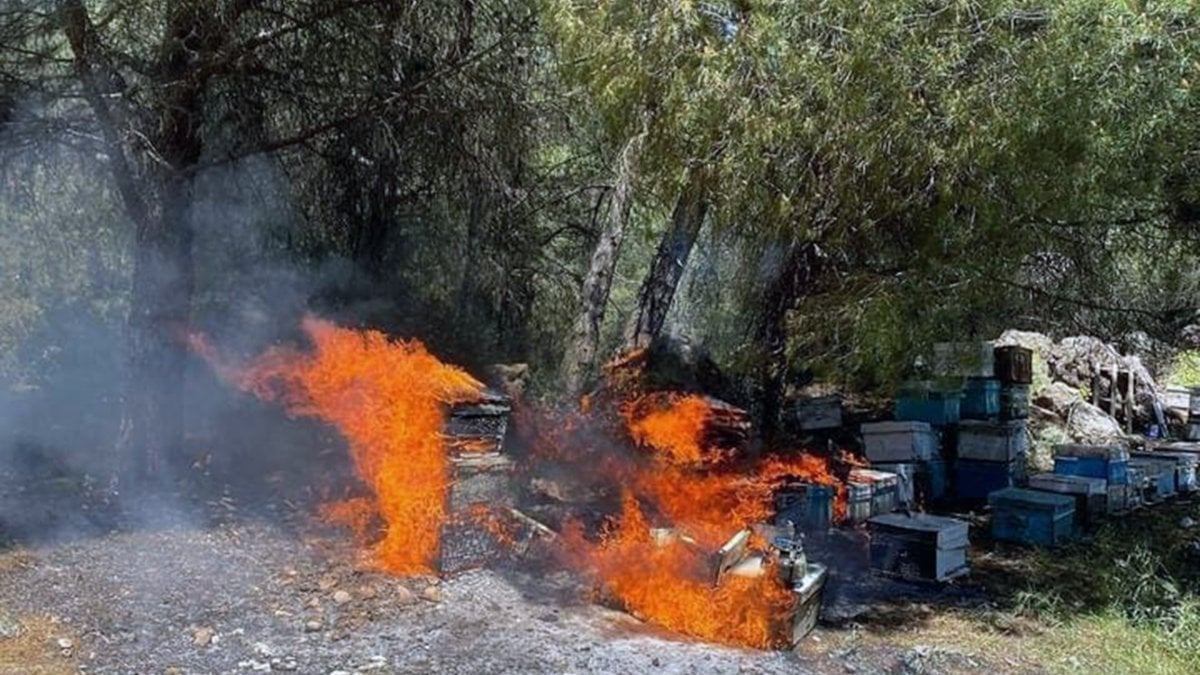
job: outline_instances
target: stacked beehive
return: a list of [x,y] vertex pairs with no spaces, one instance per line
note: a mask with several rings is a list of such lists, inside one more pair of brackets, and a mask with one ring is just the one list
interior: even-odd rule
[[480,401],[454,407],[450,412],[445,432],[451,481],[447,498],[447,518],[441,529],[439,560],[439,571],[444,574],[453,574],[485,565],[499,555],[502,550],[496,518],[515,505],[516,492],[513,485],[514,462],[503,451],[503,442],[507,431],[511,408],[508,399],[488,391]]
[[[874,470],[895,475],[898,479],[896,502],[897,507],[915,507],[930,504],[941,499],[945,491],[945,470],[939,447],[939,434],[929,423],[921,421],[899,421],[865,424],[861,427],[866,455]],[[853,474],[850,483],[862,485],[862,480],[856,482]],[[860,474],[860,478],[866,478],[868,474]],[[868,500],[874,497],[859,497]]]

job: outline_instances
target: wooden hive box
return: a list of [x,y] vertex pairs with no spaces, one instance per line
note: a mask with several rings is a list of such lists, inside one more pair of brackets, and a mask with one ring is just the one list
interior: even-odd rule
[[1037,546],[1059,546],[1073,538],[1075,501],[1071,496],[1020,488],[1009,488],[992,493],[988,499],[992,512],[992,535],[998,540]]
[[968,569],[966,554],[969,527],[966,522],[950,518],[921,514],[892,513],[874,517],[869,521],[870,539],[870,558],[872,570],[885,575],[915,580],[945,581],[966,573]]

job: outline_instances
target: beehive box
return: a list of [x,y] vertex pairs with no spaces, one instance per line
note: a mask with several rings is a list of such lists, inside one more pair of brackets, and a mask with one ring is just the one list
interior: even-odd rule
[[1030,409],[1030,385],[1004,384],[1000,392],[1000,420],[1019,420],[1028,418]]
[[960,459],[955,462],[954,475],[954,487],[956,496],[963,501],[984,501],[993,492],[1023,484],[1026,475],[1025,468],[1025,456],[1021,455],[1010,462],[1000,462]]
[[874,508],[873,499],[873,487],[871,483],[858,483],[850,481],[846,482],[847,497],[847,521],[851,524],[859,524],[867,521],[872,517]]
[[923,422],[933,425],[951,425],[957,423],[961,416],[962,394],[957,391],[947,391],[918,387],[909,387],[897,393],[894,410],[895,418],[900,421],[912,421]]
[[868,469],[856,468],[849,473],[848,479],[851,483],[866,484],[871,484],[871,515],[890,513],[898,509],[901,502],[901,480],[897,474],[885,471]]
[[1009,488],[990,494],[988,501],[992,511],[992,535],[998,540],[1037,546],[1058,546],[1070,540],[1074,534],[1074,518],[1075,500],[1070,496],[1020,488]]
[[958,426],[957,457],[961,459],[1000,462],[1009,462],[1026,453],[1028,446],[1028,439],[1026,431],[1026,424],[1022,421],[994,422],[971,420],[965,420]]
[[1131,459],[1152,459],[1175,460],[1176,477],[1175,482],[1176,490],[1180,493],[1190,493],[1197,490],[1197,464],[1198,458],[1196,454],[1185,452],[1156,451],[1152,452],[1137,452],[1131,453]]
[[994,351],[995,373],[996,377],[1006,384],[1030,385],[1033,380],[1033,352],[1029,349],[1015,345],[1011,346],[996,347]]
[[775,520],[776,525],[785,525],[789,523],[802,530],[809,532],[822,532],[832,527],[832,519],[834,496],[833,488],[826,486],[793,481],[785,483],[774,492]]
[[960,412],[962,419],[989,419],[1000,416],[1000,401],[1001,385],[999,379],[973,377],[967,379],[963,389],[963,394]]
[[1042,473],[1029,478],[1029,488],[1049,492],[1070,495],[1076,500],[1075,513],[1077,525],[1087,525],[1108,512],[1109,493],[1107,483],[1103,479],[1063,475],[1051,473]]
[[1173,497],[1177,494],[1175,462],[1171,460],[1151,459],[1140,458],[1129,460],[1129,467],[1138,469],[1144,472],[1149,482],[1145,491],[1143,500],[1147,503],[1155,503]]
[[929,424],[923,422],[907,421],[862,424],[861,428],[865,454],[871,462],[898,462],[927,460],[937,454],[937,435]]
[[835,396],[804,398],[797,400],[795,408],[798,427],[803,431],[816,431],[840,428],[843,423],[843,409],[841,397]]
[[934,345],[933,367],[935,375],[942,377],[978,377],[989,378],[995,375],[993,343],[985,341],[938,343]]
[[968,571],[966,552],[968,544],[968,523],[954,519],[924,514],[893,513],[874,517],[869,521],[870,541],[870,562],[872,570],[885,575],[917,580],[945,581],[964,574]]
[[1105,479],[1110,484],[1124,484],[1128,483],[1127,472],[1129,455],[1126,449],[1117,445],[1094,445],[1066,444],[1055,447],[1055,473]]
[[936,458],[925,462],[889,463],[873,463],[872,468],[897,474],[899,481],[899,507],[913,508],[933,504],[945,498],[947,489],[946,463]]

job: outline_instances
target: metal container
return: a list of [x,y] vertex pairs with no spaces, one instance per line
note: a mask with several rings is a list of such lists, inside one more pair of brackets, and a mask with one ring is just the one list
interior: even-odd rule
[[968,524],[964,521],[924,514],[910,514],[894,513],[874,517],[869,521],[870,539],[870,562],[872,570],[885,575],[917,580],[943,581],[965,574],[968,570],[966,555],[968,543]]
[[805,567],[805,573],[793,583],[793,591],[796,597],[793,614],[788,627],[791,645],[794,647],[815,628],[819,616],[823,593],[828,575],[828,568],[820,563],[808,562]]
[[992,492],[1020,485],[1025,481],[1025,456],[1021,455],[1010,462],[996,462],[960,459],[954,465],[955,476],[954,487],[956,495],[959,499],[967,501],[985,501]]
[[847,521],[852,524],[864,523],[873,516],[873,486],[869,483],[863,483],[847,482]]
[[778,526],[790,523],[800,530],[811,532],[824,532],[832,526],[834,491],[832,487],[798,482],[788,482],[777,488],[774,495],[775,522]]
[[967,379],[963,389],[963,395],[960,412],[962,419],[990,419],[1000,415],[1000,400],[1001,384],[999,379],[972,377]]
[[1063,475],[1051,473],[1042,473],[1029,478],[1029,488],[1049,492],[1070,495],[1076,500],[1075,513],[1077,525],[1086,525],[1107,513],[1109,496],[1107,483],[1103,479]]
[[1014,345],[994,348],[995,374],[1003,383],[1010,384],[1030,385],[1033,380],[1033,351],[1023,347]]
[[841,397],[835,396],[804,398],[797,400],[795,408],[798,425],[802,431],[816,431],[840,428],[843,423],[843,410]]
[[1020,420],[1028,418],[1030,409],[1030,385],[1014,384],[1003,384],[1000,393],[1000,420]]
[[957,458],[961,459],[1001,462],[1008,462],[1027,452],[1028,440],[1025,421],[990,422],[971,420],[964,420],[960,425],[958,431]]
[[988,499],[992,512],[992,535],[997,540],[1040,546],[1058,546],[1070,540],[1074,534],[1074,520],[1075,500],[1070,496],[1019,488],[1009,488],[993,493]]
[[937,454],[937,437],[931,426],[924,422],[900,421],[863,424],[861,428],[866,456],[871,462],[901,462],[917,460],[927,460]]
[[867,483],[871,485],[872,491],[872,515],[891,513],[900,507],[901,499],[901,478],[895,473],[877,470],[859,468],[851,470],[847,479],[852,483]]
[[985,341],[938,343],[934,345],[933,367],[935,375],[942,377],[978,377],[989,378],[995,375],[993,343]]

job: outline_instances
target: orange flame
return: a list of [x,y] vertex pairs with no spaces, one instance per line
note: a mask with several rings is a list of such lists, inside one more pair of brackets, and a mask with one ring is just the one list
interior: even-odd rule
[[668,460],[678,464],[695,464],[703,461],[705,448],[704,438],[706,426],[711,416],[711,408],[702,396],[693,395],[661,394],[643,396],[623,406],[621,411],[632,437],[640,444],[649,446],[665,454]]
[[729,577],[716,586],[713,582],[712,562],[705,552],[679,540],[659,545],[651,539],[648,521],[635,498],[627,494],[623,500],[621,516],[597,543],[586,541],[578,529],[568,530],[564,537],[570,551],[582,557],[580,561],[602,580],[607,591],[619,599],[626,610],[638,617],[679,633],[721,643],[762,648],[774,646],[781,642],[780,626],[792,606],[793,596],[775,574],[767,574],[753,578]]
[[[477,400],[484,386],[459,368],[443,364],[418,341],[393,340],[379,331],[345,329],[312,317],[305,319],[302,326],[315,345],[311,354],[290,349],[271,349],[245,369],[232,369],[217,362],[210,347],[199,337],[190,340],[197,352],[215,363],[220,374],[240,388],[267,400],[282,402],[292,414],[315,417],[335,425],[347,441],[358,475],[374,493],[374,505],[386,526],[382,540],[374,548],[375,559],[382,569],[401,574],[432,572],[438,550],[440,529],[445,519],[448,478],[444,437],[445,404]],[[364,504],[351,502],[325,510],[331,519],[365,530]]]

